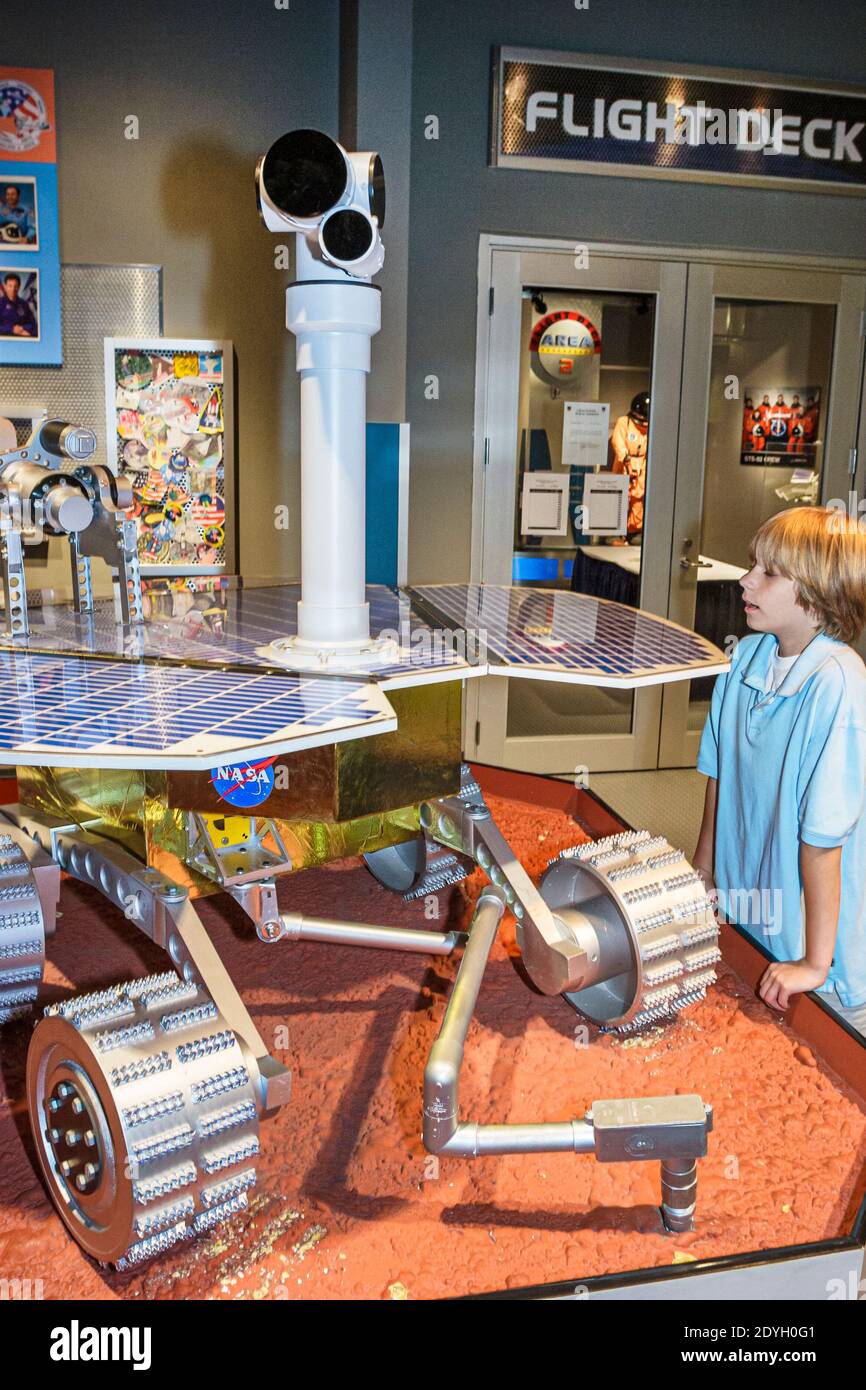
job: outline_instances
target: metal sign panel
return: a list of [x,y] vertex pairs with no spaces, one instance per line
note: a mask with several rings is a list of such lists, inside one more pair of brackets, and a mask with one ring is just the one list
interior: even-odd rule
[[866,193],[866,92],[840,84],[818,84],[766,74],[503,47],[495,55],[493,115],[490,162],[500,166],[639,177],[660,177],[861,194]]

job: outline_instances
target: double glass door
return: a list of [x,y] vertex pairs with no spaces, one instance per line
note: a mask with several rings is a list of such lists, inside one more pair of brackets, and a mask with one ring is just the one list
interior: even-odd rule
[[[762,521],[785,507],[849,497],[862,389],[862,330],[866,277],[852,272],[778,267],[599,249],[544,249],[491,243],[479,323],[472,579],[581,593],[637,606],[697,630],[727,651],[746,629],[738,580],[747,566],[748,543]],[[693,765],[713,682],[702,680],[623,691],[501,678],[468,684],[466,747],[480,762],[553,774]],[[611,518],[582,505],[588,475],[602,473],[612,494]]]

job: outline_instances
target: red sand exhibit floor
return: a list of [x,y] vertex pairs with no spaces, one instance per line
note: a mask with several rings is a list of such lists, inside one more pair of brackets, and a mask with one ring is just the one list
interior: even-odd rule
[[[866,1105],[795,1033],[760,1004],[749,986],[724,965],[708,998],[674,1023],[625,1040],[591,1030],[584,1046],[579,1018],[562,999],[541,997],[522,976],[508,917],[491,959],[468,1040],[461,1090],[461,1115],[485,1122],[559,1121],[583,1114],[594,1099],[696,1091],[715,1108],[708,1158],[700,1162],[697,1230],[672,1237],[662,1231],[658,1163],[600,1164],[590,1156],[564,1155],[435,1160],[421,1145],[421,1075],[458,961],[315,944],[264,946],[239,908],[224,896],[201,906],[202,915],[268,1044],[294,1069],[293,1101],[262,1128],[263,1153],[251,1208],[218,1232],[127,1275],[101,1270],[69,1239],[37,1176],[23,1093],[28,1021],[6,1028],[0,1046],[0,1277],[43,1279],[45,1298],[192,1299],[427,1298],[513,1288],[820,1240],[846,1230],[865,1187]],[[45,1002],[164,967],[164,958],[95,893],[70,880],[64,886],[57,934],[51,943]],[[280,904],[314,915],[401,925],[426,925],[423,904],[408,905],[379,887],[358,860],[283,879]],[[585,837],[564,812],[488,796],[496,820],[536,880],[554,853]],[[440,928],[467,924],[479,874],[440,895]]]

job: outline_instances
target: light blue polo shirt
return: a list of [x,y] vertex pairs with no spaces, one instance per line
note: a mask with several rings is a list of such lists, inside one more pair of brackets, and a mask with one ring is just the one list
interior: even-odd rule
[[845,1008],[866,1004],[866,665],[850,647],[820,632],[797,658],[774,694],[765,693],[768,671],[779,648],[775,635],[751,633],[738,642],[729,671],[717,678],[697,760],[698,771],[718,779],[714,875],[724,916],[748,930],[777,960],[798,960],[805,951],[798,841],[822,847],[841,846],[841,902],[833,963],[823,990],[835,987]]

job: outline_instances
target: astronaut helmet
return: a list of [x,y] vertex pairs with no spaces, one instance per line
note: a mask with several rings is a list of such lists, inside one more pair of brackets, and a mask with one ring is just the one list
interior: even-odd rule
[[646,391],[634,395],[628,413],[630,417],[640,424],[647,425],[649,421],[650,399],[650,393]]

